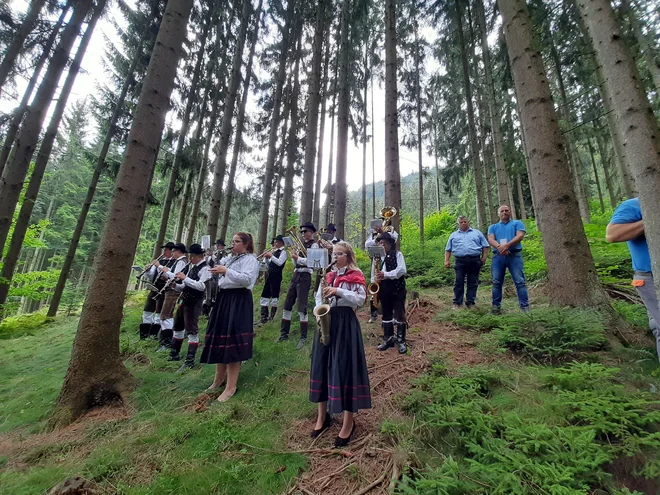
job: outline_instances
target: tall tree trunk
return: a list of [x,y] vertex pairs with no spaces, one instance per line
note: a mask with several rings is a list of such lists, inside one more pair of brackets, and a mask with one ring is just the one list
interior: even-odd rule
[[279,56],[279,64],[277,78],[276,77],[277,84],[273,96],[273,110],[270,127],[267,160],[266,160],[262,202],[260,214],[260,219],[258,241],[258,252],[263,252],[266,248],[266,242],[274,173],[275,173],[275,163],[277,152],[277,142],[280,118],[283,87],[286,80],[286,64],[288,57],[291,26],[294,10],[294,1],[292,0],[287,4],[286,19],[285,24],[282,30],[282,35],[281,52]]
[[[646,96],[634,61],[617,25],[609,0],[578,0],[578,6],[592,40],[598,62],[607,76],[604,82],[616,120],[617,129],[623,138],[626,146],[626,155],[629,160],[643,215],[645,234],[647,239],[654,273],[660,274],[660,212],[658,208],[657,194],[660,189],[660,133],[658,125]],[[660,294],[660,276],[655,278],[656,291]]]
[[655,48],[653,43],[644,32],[632,6],[630,4],[629,0],[621,0],[621,4],[622,8],[629,19],[632,28],[639,45],[640,54],[650,72],[656,94],[660,94],[660,66],[655,58]]
[[91,408],[125,399],[134,382],[130,374],[123,364],[119,346],[119,333],[123,312],[124,299],[134,253],[138,243],[143,214],[155,163],[154,159],[164,126],[188,20],[193,0],[168,0],[129,135],[124,159],[119,171],[106,225],[95,259],[93,273],[74,342],[70,362],[51,422],[53,426],[68,424]]
[[233,198],[235,177],[242,144],[242,136],[244,128],[245,114],[249,94],[249,90],[252,74],[252,69],[261,19],[262,0],[259,1],[255,16],[255,25],[252,32],[250,51],[246,68],[246,75],[244,79],[242,97],[236,124],[236,131],[229,174],[227,191],[225,199],[223,217],[221,225],[221,229],[220,238],[226,238]]
[[[567,132],[563,135],[566,143],[568,163],[572,173],[574,188],[580,211],[580,215],[586,223],[590,223],[590,214],[587,195],[586,196],[582,172],[582,166],[581,161],[571,134]],[[550,41],[550,54],[553,61],[553,66],[560,98],[560,115],[562,116],[566,130],[571,127],[572,123],[567,96],[563,79],[561,61],[554,42]],[[550,36],[549,29],[546,35]]]
[[[296,30],[297,45],[294,56],[295,60],[293,72],[293,87],[289,104],[290,112],[290,124],[286,148],[287,161],[282,208],[283,219],[286,220],[292,212],[294,187],[293,183],[294,179],[294,169],[298,137],[299,121],[298,103],[300,91],[300,65],[302,46],[302,22],[299,21]],[[302,223],[302,217],[299,222]]]
[[[202,142],[202,135],[204,127],[204,121],[206,114],[208,95],[210,88],[206,88],[203,100],[200,106],[197,128],[193,137],[194,149],[194,161],[199,164],[199,170],[195,177],[194,171],[191,168],[187,181],[190,185],[190,190],[189,194],[193,195],[192,204],[190,215],[190,220],[188,221],[185,236],[182,241],[188,247],[193,243],[199,209],[194,212],[195,201],[198,197],[196,187],[193,194],[193,181],[199,186],[199,178],[203,173],[204,162],[203,161],[203,151],[201,154],[199,148]],[[203,189],[204,184],[203,181],[200,187]],[[187,196],[185,201],[190,202]],[[201,201],[201,193],[199,197]]]
[[398,120],[397,99],[397,60],[396,37],[396,0],[386,0],[384,8],[385,52],[385,182],[384,186],[385,196],[385,205],[395,207],[399,213],[392,218],[392,227],[400,233],[401,203],[401,188],[399,160]]
[[[290,94],[292,90],[292,83],[290,75],[283,94],[290,96],[283,103],[283,111],[284,119],[281,127],[280,134],[282,137],[281,143],[277,151],[277,155],[275,167],[276,175],[280,178],[277,180],[285,179],[286,172],[283,164],[287,149],[287,132],[289,128],[290,107],[291,103]],[[285,191],[281,189],[280,196],[277,200],[277,204],[276,213],[281,216],[281,222],[279,229],[279,233],[284,236],[286,235],[288,217],[284,210],[284,203],[283,199]],[[274,220],[276,226],[278,222]],[[282,210],[282,214],[280,215],[280,210]]]
[[504,161],[503,142],[500,120],[500,116],[496,100],[493,80],[491,63],[487,38],[487,24],[484,9],[483,0],[476,0],[476,9],[480,28],[481,46],[485,72],[486,84],[486,96],[493,140],[497,184],[498,206],[509,201],[509,189],[508,178]]
[[4,169],[0,183],[0,253],[4,247],[17,203],[33,156],[37,146],[41,129],[49,107],[57,88],[60,77],[68,61],[70,52],[84,19],[92,6],[92,2],[80,0],[74,5],[72,17],[63,32],[59,42],[55,49],[46,72],[33,101],[28,110],[25,119],[18,136],[16,145],[7,165]]
[[438,140],[437,131],[437,108],[434,102],[433,109],[432,125],[433,143],[433,151],[435,163],[435,168],[436,204],[436,210],[439,214],[441,210],[440,201],[440,174],[437,145]]
[[421,108],[421,95],[420,72],[420,44],[418,30],[418,14],[416,11],[416,16],[413,21],[415,42],[414,46],[415,52],[415,81],[416,103],[417,137],[418,167],[419,213],[420,244],[423,246],[424,242],[424,182],[422,156],[422,137]]
[[243,53],[248,31],[249,23],[252,12],[252,5],[251,0],[243,0],[243,6],[240,26],[232,62],[231,77],[224,103],[224,109],[217,154],[213,167],[213,182],[211,192],[211,199],[208,216],[207,230],[213,239],[217,234],[221,203],[224,178],[227,166],[227,156],[232,130],[232,123],[238,89],[241,81],[241,70]]
[[372,188],[372,218],[375,219],[376,217],[376,201],[375,158],[375,150],[374,127],[374,117],[375,113],[374,108],[374,75],[372,69],[370,77],[371,85],[370,99],[371,99],[372,130],[371,141],[372,180],[371,184]]
[[89,44],[97,22],[101,15],[105,6],[105,0],[99,0],[79,45],[75,56],[72,62],[41,144],[39,151],[18,217],[15,224],[8,251],[3,264],[0,279],[5,283],[0,283],[0,306],[4,305],[8,295],[11,283],[26,233],[30,224],[30,219],[43,179],[60,123],[72,88],[80,69],[81,64]]
[[277,236],[278,230],[279,211],[280,207],[281,193],[281,176],[277,175],[275,178],[276,184],[275,198],[274,209],[274,215],[272,229],[272,233],[271,237],[274,238]]
[[[335,125],[336,107],[338,79],[337,77],[339,64],[338,63],[338,56],[337,59],[334,72],[333,97],[331,109],[332,113],[331,122],[330,151],[328,166],[328,170],[326,186],[325,217],[325,224],[327,225],[331,220],[331,210],[333,182],[334,149],[335,137]],[[339,28],[339,32],[341,32],[341,28]]]
[[339,70],[337,112],[337,147],[334,198],[334,220],[338,238],[345,238],[345,218],[347,195],[346,177],[348,145],[350,91],[348,71],[349,71],[350,47],[350,30],[351,0],[343,0],[341,18],[341,40],[338,57]]
[[363,103],[363,114],[362,141],[362,178],[361,201],[361,246],[365,245],[367,232],[366,211],[366,180],[367,158],[367,132],[368,116],[367,97],[368,85],[369,59],[368,55],[369,45],[369,35],[365,43],[364,72]]
[[176,242],[182,242],[183,238],[184,228],[187,224],[186,219],[188,208],[189,199],[191,194],[193,176],[194,170],[190,168],[187,173],[182,194],[179,211],[179,215],[177,223],[177,228],[175,234],[175,238]]
[[464,38],[462,13],[460,4],[462,0],[455,0],[456,9],[457,33],[461,54],[463,73],[463,79],[468,119],[468,123],[470,154],[470,159],[474,175],[475,182],[476,198],[477,223],[479,230],[485,231],[487,219],[485,208],[485,200],[478,143],[472,96],[472,90],[469,75],[469,67],[466,43]]
[[595,151],[590,138],[586,136],[586,140],[590,156],[595,180],[597,188],[597,191],[601,210],[601,214],[605,212],[605,209],[603,197],[600,181],[598,175],[597,167],[595,157]]
[[519,210],[522,220],[526,220],[527,216],[524,197],[522,188],[522,184],[521,173],[518,173],[516,177],[516,184],[517,186]]
[[322,74],[323,56],[323,42],[328,16],[327,12],[331,4],[330,0],[319,0],[317,5],[315,30],[312,48],[312,58],[310,70],[308,97],[307,103],[308,107],[307,114],[306,142],[300,213],[300,222],[306,222],[311,221],[313,217],[314,168],[316,156],[316,149],[318,133],[318,125],[320,97],[320,86]]
[[41,54],[33,70],[32,75],[24,92],[21,101],[13,114],[11,122],[4,137],[3,143],[0,149],[0,175],[1,177],[15,139],[18,133],[22,119],[28,109],[28,105],[34,89],[38,81],[43,67],[49,56],[58,34],[63,24],[70,7],[69,2],[63,9],[44,46]]
[[596,141],[601,162],[603,168],[607,192],[609,197],[610,205],[613,209],[616,208],[617,202],[614,185],[612,179],[613,175],[613,171],[611,168],[610,155],[608,154],[600,132],[596,135]]
[[165,199],[163,203],[159,232],[153,251],[153,258],[157,258],[161,251],[161,246],[164,242],[167,234],[168,226],[181,162],[183,158],[183,151],[189,127],[192,109],[197,97],[197,91],[203,63],[206,42],[211,26],[211,11],[209,10],[205,23],[200,41],[200,47],[197,52],[193,75],[185,108],[183,114],[179,137],[177,141],[177,145],[168,183]]
[[32,31],[34,27],[42,9],[46,3],[46,0],[32,0],[28,11],[19,29],[12,38],[11,42],[5,51],[4,57],[0,65],[0,95],[11,71],[27,37]]
[[320,223],[321,211],[320,201],[323,166],[323,151],[327,102],[328,73],[330,57],[330,40],[328,35],[325,41],[325,49],[323,75],[321,107],[320,126],[318,144],[318,148],[316,172],[312,222],[315,226],[319,227]]
[[529,153],[529,165],[540,202],[536,205],[543,220],[544,251],[548,267],[549,290],[550,302],[555,305],[609,308],[608,297],[599,283],[593,260],[579,214],[564,150],[564,144],[557,121],[549,85],[545,74],[541,55],[535,47],[532,28],[525,0],[498,0],[503,23],[521,117],[521,125],[525,130],[526,145]]

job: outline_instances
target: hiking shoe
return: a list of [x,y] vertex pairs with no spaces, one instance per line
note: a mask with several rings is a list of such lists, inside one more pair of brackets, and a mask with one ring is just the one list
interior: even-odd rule
[[453,304],[452,307],[453,310],[460,310],[462,306],[457,304]]
[[502,314],[502,310],[501,307],[495,306],[493,306],[490,311],[492,315],[500,315]]

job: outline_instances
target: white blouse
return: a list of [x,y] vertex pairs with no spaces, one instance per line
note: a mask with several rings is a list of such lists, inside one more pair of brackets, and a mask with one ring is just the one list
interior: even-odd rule
[[253,254],[246,254],[232,262],[233,255],[226,256],[220,260],[220,265],[225,266],[230,265],[225,275],[219,275],[218,280],[218,289],[225,289],[246,288],[252,291],[259,274],[259,263]]
[[[329,303],[331,307],[339,306],[344,307],[350,307],[354,309],[363,305],[366,299],[366,289],[364,285],[344,282],[341,282],[337,288],[337,296],[329,297]],[[315,299],[316,307],[320,306],[323,302],[322,291],[323,284],[320,284],[318,290],[315,295]],[[336,271],[337,276],[342,275],[346,272],[347,268],[345,267]]]

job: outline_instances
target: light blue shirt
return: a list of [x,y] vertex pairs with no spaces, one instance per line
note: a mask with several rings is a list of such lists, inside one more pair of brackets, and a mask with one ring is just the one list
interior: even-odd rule
[[[501,244],[511,241],[515,237],[517,232],[520,231],[526,232],[526,229],[522,221],[518,220],[509,220],[507,223],[500,222],[489,226],[488,235],[493,234],[497,242]],[[511,253],[522,251],[522,241],[510,249]],[[498,253],[495,249],[493,254],[497,255]]]
[[[644,234],[634,239],[627,241],[632,260],[633,270],[640,271],[651,272],[651,261],[647,241]],[[622,202],[615,211],[610,221],[613,224],[620,224],[633,223],[642,220],[642,213],[638,198],[634,198]]]
[[489,245],[483,233],[470,227],[464,232],[459,229],[451,234],[448,240],[445,250],[452,252],[455,257],[474,256],[481,256],[483,248],[489,248]]

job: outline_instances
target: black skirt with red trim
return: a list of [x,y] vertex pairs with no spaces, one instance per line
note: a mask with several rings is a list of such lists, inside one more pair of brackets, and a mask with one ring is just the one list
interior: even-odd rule
[[251,290],[243,289],[220,289],[210,316],[207,328],[200,362],[208,364],[226,364],[245,361],[251,358],[253,354],[253,302]]
[[339,413],[343,411],[355,412],[359,409],[371,408],[371,398],[368,374],[360,325],[353,308],[347,307],[332,307],[331,312],[331,343],[327,346],[320,343],[318,328],[315,333],[312,349],[312,360],[310,376],[310,402],[328,402],[328,413]]

